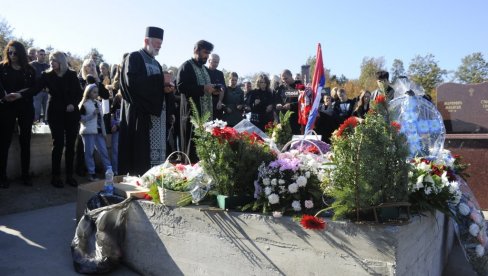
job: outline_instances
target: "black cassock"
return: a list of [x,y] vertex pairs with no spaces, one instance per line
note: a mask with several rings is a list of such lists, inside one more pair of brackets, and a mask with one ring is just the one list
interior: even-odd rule
[[119,145],[119,173],[123,175],[129,173],[133,175],[142,175],[158,162],[162,162],[166,155],[166,116],[170,116],[174,111],[170,107],[169,111],[166,106],[171,107],[170,98],[164,94],[164,78],[162,69],[160,65],[154,58],[147,54],[143,49],[129,54],[124,61],[121,73],[121,88],[123,99],[121,106],[121,115]]

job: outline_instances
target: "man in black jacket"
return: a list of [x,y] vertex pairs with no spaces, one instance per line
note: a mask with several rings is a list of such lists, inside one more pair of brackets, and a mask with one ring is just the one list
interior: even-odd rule
[[297,135],[301,134],[301,130],[300,126],[298,122],[298,102],[299,92],[296,88],[297,83],[298,85],[302,81],[295,81],[290,70],[286,69],[281,73],[281,78],[282,84],[273,92],[273,96],[275,104],[275,108],[276,112],[285,112],[289,110],[294,113],[290,116],[290,124],[293,134]]

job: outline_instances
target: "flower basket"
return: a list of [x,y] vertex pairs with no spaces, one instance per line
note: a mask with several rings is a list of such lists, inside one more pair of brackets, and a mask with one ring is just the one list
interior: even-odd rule
[[183,192],[170,190],[162,187],[158,187],[158,190],[161,204],[165,205],[166,206],[174,207],[178,206],[178,202],[182,201],[182,200],[190,195],[190,193],[188,192]]

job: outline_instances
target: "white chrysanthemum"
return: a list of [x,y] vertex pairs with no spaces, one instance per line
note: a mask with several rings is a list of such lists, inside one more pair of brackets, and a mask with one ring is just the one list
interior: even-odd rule
[[295,211],[301,211],[302,208],[301,207],[300,201],[296,200],[292,202],[292,207],[294,210]]
[[270,179],[268,178],[264,178],[263,181],[263,185],[267,186],[270,185]]
[[462,194],[460,190],[457,190],[454,194],[454,198],[451,202],[452,204],[457,205],[460,201],[462,197]]
[[305,171],[305,176],[306,178],[310,178],[311,174],[308,170],[306,173]]
[[455,192],[459,191],[459,183],[456,181],[451,181],[453,182],[449,182],[449,191],[452,193],[457,193]]
[[485,248],[481,245],[477,245],[475,249],[477,256],[480,257],[484,256],[485,252]]
[[269,196],[272,192],[272,188],[268,186],[268,188],[267,186],[264,190],[266,196]]
[[271,180],[271,185],[275,186],[276,184],[277,186],[277,179],[275,178]]
[[273,193],[268,196],[268,200],[270,204],[275,204],[279,203],[279,196],[277,194]]
[[220,128],[225,128],[223,127],[227,126],[227,122],[222,120],[216,119],[218,120],[215,120],[213,121],[215,126],[219,127]]
[[424,191],[426,195],[430,195],[432,192],[432,188],[430,187],[426,187]]
[[293,194],[294,193],[298,192],[299,187],[297,183],[293,183],[288,186],[288,191]]
[[410,171],[408,173],[408,178],[412,178],[413,177],[413,173],[414,172]]
[[472,223],[469,228],[469,232],[472,236],[477,237],[479,233],[480,229],[480,228],[477,224],[473,223]]
[[282,216],[282,212],[276,211],[273,212],[273,217],[276,218],[281,218]]
[[469,206],[463,203],[460,203],[458,207],[459,212],[464,216],[468,215],[470,213],[470,209]]
[[314,207],[313,201],[311,200],[305,200],[304,204],[305,206],[305,208],[310,209]]
[[282,185],[286,183],[285,180],[281,179],[279,179],[278,182],[279,185]]
[[296,183],[297,183],[299,187],[305,187],[307,183],[307,178],[303,176],[299,176],[296,181]]

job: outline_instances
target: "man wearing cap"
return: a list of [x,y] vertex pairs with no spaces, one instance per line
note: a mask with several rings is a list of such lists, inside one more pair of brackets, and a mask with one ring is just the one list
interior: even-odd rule
[[120,85],[123,99],[121,109],[121,115],[119,143],[119,173],[124,174],[128,173],[138,175],[142,175],[153,166],[163,163],[166,158],[166,128],[167,116],[171,118],[172,112],[166,108],[171,105],[169,97],[164,92],[164,77],[162,68],[154,57],[159,53],[163,40],[164,30],[157,27],[147,27],[143,48],[128,55],[122,64]]
[[194,101],[201,116],[206,113],[210,114],[211,119],[213,116],[213,108],[212,95],[219,95],[222,88],[215,84],[212,84],[211,79],[206,67],[204,66],[213,50],[213,44],[205,40],[201,40],[195,43],[193,57],[182,64],[179,69],[177,75],[177,88],[181,96],[180,112],[181,120],[181,127],[180,131],[182,143],[182,150],[188,154],[192,162],[197,161],[195,146],[191,141],[193,134],[192,126],[190,122],[190,117],[191,113],[189,103],[190,98]]

